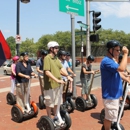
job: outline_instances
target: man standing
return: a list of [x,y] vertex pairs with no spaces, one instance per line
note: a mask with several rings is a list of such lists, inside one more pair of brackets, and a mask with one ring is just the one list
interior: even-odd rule
[[60,112],[60,106],[62,103],[62,84],[64,84],[64,82],[61,77],[61,74],[65,76],[71,81],[72,81],[72,78],[68,75],[67,71],[63,68],[58,58],[57,59],[57,54],[59,50],[59,44],[57,42],[53,41],[52,41],[47,44],[47,45],[49,52],[49,53],[44,59],[44,95],[46,108],[47,114],[51,119],[51,107],[53,110],[54,114],[54,118],[53,120],[56,125],[63,126],[61,125],[65,123],[64,122],[61,117]]
[[105,114],[104,125],[105,130],[110,130],[111,128],[111,122],[117,122],[118,113],[119,105],[119,99],[122,95],[122,80],[120,75],[120,71],[121,72],[125,71],[127,65],[127,61],[128,51],[127,47],[123,46],[122,51],[124,54],[123,58],[120,64],[118,64],[116,59],[118,58],[121,50],[121,46],[119,42],[115,40],[110,40],[112,41],[107,42],[106,46],[107,48],[107,54],[103,59],[100,66],[101,74],[101,80],[102,94],[103,102],[105,110]]
[[38,59],[36,63],[36,71],[37,69],[39,79],[40,85],[42,96],[44,96],[44,87],[43,74],[44,58],[48,53],[46,50],[41,50],[41,58]]

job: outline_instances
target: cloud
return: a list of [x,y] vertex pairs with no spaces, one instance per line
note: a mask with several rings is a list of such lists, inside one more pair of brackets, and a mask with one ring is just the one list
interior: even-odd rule
[[106,17],[111,16],[109,15],[114,16],[121,18],[125,18],[128,17],[126,18],[130,17],[130,2],[115,2],[117,3],[113,2],[95,2],[97,3],[92,3],[92,7],[96,8],[97,9],[99,10],[97,11],[101,11],[103,16]]
[[3,30],[3,32],[8,33],[10,33],[10,30]]

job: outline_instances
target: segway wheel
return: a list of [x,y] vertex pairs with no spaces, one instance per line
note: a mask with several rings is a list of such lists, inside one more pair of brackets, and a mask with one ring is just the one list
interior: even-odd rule
[[16,122],[20,123],[21,121],[22,123],[23,118],[23,114],[19,107],[15,105],[14,105],[11,110],[12,119]]
[[[119,130],[117,127],[117,123],[112,123],[111,128],[110,130]],[[121,130],[125,130],[125,129],[122,124],[119,124]],[[101,130],[105,130],[104,126],[102,126]]]
[[127,95],[126,99],[126,103],[129,105],[128,109],[130,109],[130,95]]
[[102,125],[104,123],[105,113],[105,109],[102,109],[100,114],[100,118]]
[[34,117],[38,115],[38,108],[35,102],[33,101],[32,100],[31,107],[33,109],[34,113]]
[[53,125],[52,119],[51,119],[47,116],[42,116],[38,122],[38,128],[41,130],[55,130],[54,123]]
[[64,122],[65,120],[66,126],[64,129],[64,130],[68,130],[71,126],[72,122],[69,114],[67,114],[69,113],[63,110],[61,110],[60,113],[63,120]]
[[71,98],[68,98],[67,101],[68,101],[67,106],[67,111],[68,113],[72,113],[73,112],[75,108],[75,104]]
[[6,97],[7,103],[11,105],[14,105],[16,103],[16,99],[15,95],[9,92]]
[[90,94],[90,96],[92,100],[93,105],[92,108],[95,108],[97,106],[98,102],[96,96],[94,94]]
[[44,99],[42,95],[40,95],[39,98],[39,108],[41,109],[45,108]]
[[81,97],[77,97],[75,101],[76,108],[81,111],[85,111],[85,110],[87,106],[87,104],[85,100]]

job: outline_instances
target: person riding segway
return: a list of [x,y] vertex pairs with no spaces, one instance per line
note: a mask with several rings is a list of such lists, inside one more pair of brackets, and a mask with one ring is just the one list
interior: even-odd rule
[[38,59],[36,63],[36,69],[38,73],[39,80],[41,92],[41,95],[39,97],[39,108],[42,109],[45,107],[44,100],[44,81],[43,77],[44,79],[44,74],[42,73],[44,73],[43,69],[44,65],[44,57],[49,53],[45,50],[41,50],[40,55],[41,53],[41,58]]
[[31,76],[37,77],[37,76],[33,71],[30,64],[28,62],[28,53],[26,52],[22,52],[24,53],[21,53],[19,62],[16,65],[16,83],[15,81],[16,85],[16,104],[12,107],[11,111],[12,119],[16,122],[21,122],[25,119],[33,117],[37,115],[38,113],[38,108],[35,102],[33,100],[30,104],[30,89],[31,79],[30,81]]
[[7,94],[6,99],[8,104],[13,105],[16,103],[16,98],[14,94],[15,88],[16,90],[15,81],[16,73],[15,68],[17,63],[19,59],[19,57],[17,56],[15,56],[11,59],[13,60],[13,64],[11,66],[11,74],[10,78],[11,82],[11,89],[9,93]]

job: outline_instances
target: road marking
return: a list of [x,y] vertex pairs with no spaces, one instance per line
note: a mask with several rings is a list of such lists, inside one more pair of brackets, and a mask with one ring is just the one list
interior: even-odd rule
[[[2,88],[0,89],[0,93],[7,92],[8,92],[10,91],[10,87],[5,87],[7,88]],[[34,82],[36,83],[31,83],[31,87],[34,87],[39,85],[39,82]]]

